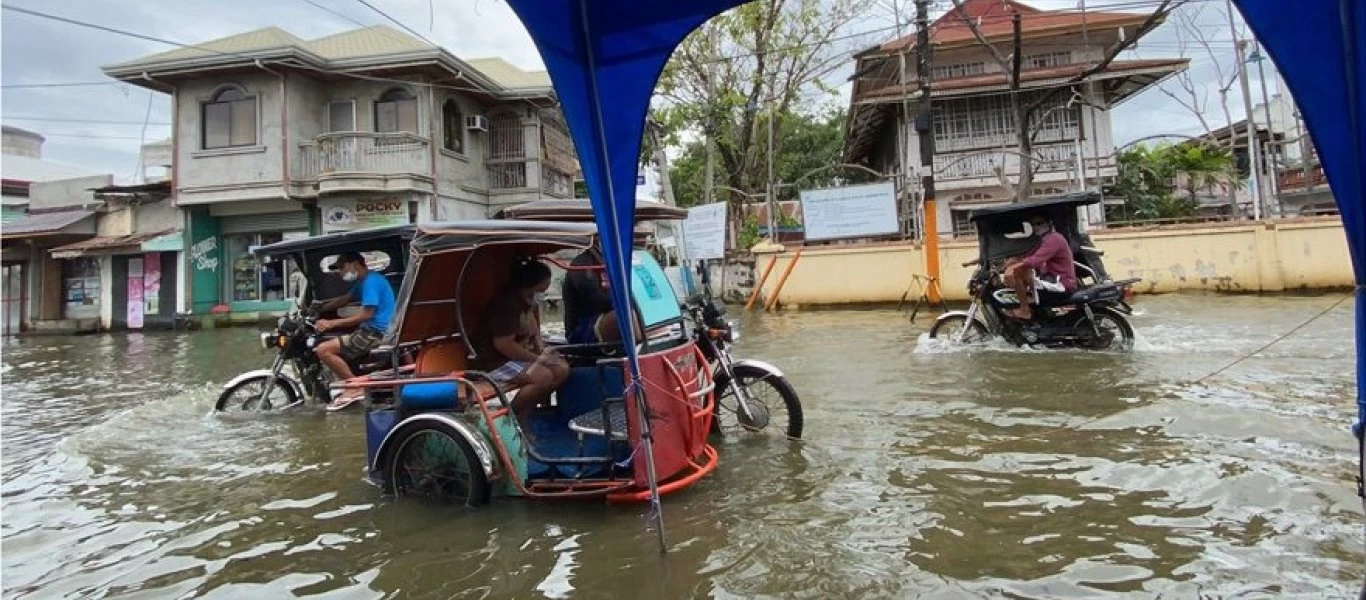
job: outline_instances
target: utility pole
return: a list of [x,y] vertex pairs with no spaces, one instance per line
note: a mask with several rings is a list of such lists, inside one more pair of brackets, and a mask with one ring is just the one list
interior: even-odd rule
[[928,299],[931,303],[940,302],[939,293],[940,266],[937,224],[937,209],[934,182],[934,134],[931,92],[932,51],[930,43],[928,14],[929,0],[915,0],[917,32],[917,79],[920,96],[918,113],[914,121],[920,146],[921,163],[924,168],[922,183],[924,242],[923,250],[925,255],[927,276],[932,279],[933,284],[929,286]]
[[661,142],[658,124],[652,120],[647,123],[650,134],[650,138],[655,156],[655,161],[658,168],[662,199],[667,206],[677,206],[669,177],[669,167],[667,155],[664,146]]
[[770,239],[776,243],[778,236],[776,227],[778,222],[776,216],[777,206],[775,196],[774,165],[774,129],[777,116],[773,106],[773,99],[769,98],[770,107],[768,121],[767,186],[767,194],[767,223]]
[[[1252,200],[1254,220],[1261,220],[1262,192],[1261,159],[1249,83],[1247,73],[1244,41],[1239,39],[1234,14],[1235,9],[1231,0],[1227,0],[1227,7],[1230,29],[1235,45],[1241,90],[1245,106],[1248,150],[1252,180]],[[1231,131],[1230,135],[1235,136],[1237,132]]]
[[1267,161],[1270,167],[1272,201],[1267,207],[1266,211],[1268,216],[1281,217],[1281,192],[1279,179],[1280,167],[1280,160],[1284,155],[1284,142],[1276,143],[1274,137],[1276,133],[1273,124],[1265,73],[1263,65],[1266,58],[1261,52],[1261,48],[1256,48],[1253,53],[1253,58],[1257,63],[1264,110],[1268,131],[1272,145],[1280,150],[1276,156],[1270,157]]

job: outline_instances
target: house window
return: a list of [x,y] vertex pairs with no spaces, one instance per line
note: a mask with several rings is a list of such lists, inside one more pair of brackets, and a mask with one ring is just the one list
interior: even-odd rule
[[447,99],[442,108],[444,131],[444,137],[443,146],[447,151],[464,154],[464,115],[458,103],[453,99]]
[[354,100],[343,100],[341,101],[332,101],[327,105],[328,125],[327,132],[349,132],[356,131],[355,104]]
[[219,91],[210,101],[203,104],[203,148],[209,149],[256,145],[257,127],[257,99],[234,86]]
[[418,133],[417,99],[411,92],[404,89],[396,88],[384,93],[375,104],[375,131],[379,133],[394,133],[401,132]]
[[1063,66],[1071,63],[1071,53],[1067,51],[1059,51],[1028,55],[1025,55],[1022,61],[1022,68],[1031,69],[1045,68]]
[[971,62],[969,63],[962,63],[936,66],[932,68],[932,75],[934,79],[949,79],[983,74],[985,71],[985,62]]

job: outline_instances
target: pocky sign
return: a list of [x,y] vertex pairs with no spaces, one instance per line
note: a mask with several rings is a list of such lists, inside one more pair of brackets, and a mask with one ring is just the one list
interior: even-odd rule
[[409,223],[409,212],[408,201],[401,197],[388,196],[372,198],[326,201],[319,204],[324,228],[327,233],[405,224]]

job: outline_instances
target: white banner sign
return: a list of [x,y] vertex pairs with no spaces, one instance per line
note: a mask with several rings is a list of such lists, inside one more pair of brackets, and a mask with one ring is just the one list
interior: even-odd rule
[[804,190],[800,193],[805,231],[806,240],[823,240],[888,235],[900,232],[894,185],[888,182],[882,183],[811,190]]
[[386,197],[320,202],[324,233],[348,231],[393,225],[400,225],[409,223],[409,209],[408,202],[403,196],[386,196]]
[[683,241],[686,257],[689,261],[724,258],[726,237],[726,203],[720,202],[690,208],[687,219],[683,223]]

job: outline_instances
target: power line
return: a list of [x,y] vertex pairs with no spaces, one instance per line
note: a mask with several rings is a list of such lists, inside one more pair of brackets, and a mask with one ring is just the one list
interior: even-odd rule
[[440,48],[441,46],[437,44],[397,19],[391,16],[382,10],[372,4],[367,0],[356,0],[356,1],[372,10],[403,29],[434,47]]
[[371,26],[356,19],[338,11],[312,0],[300,0],[303,2],[343,19],[362,27],[368,27]]
[[[131,121],[109,120],[75,118],[19,116],[4,115],[2,120],[28,121],[62,123],[79,123],[94,124],[117,125],[144,125],[143,121]],[[170,122],[158,122],[150,121],[144,124],[152,126],[171,126]]]
[[120,82],[112,81],[103,81],[99,82],[63,82],[41,83],[3,84],[0,88],[7,89],[24,89],[47,88],[76,87],[81,87],[111,85],[115,85]]
[[[218,55],[254,61],[258,58],[247,55],[219,50],[201,45],[184,43],[82,21],[8,5],[0,5],[5,10],[10,10],[31,16],[60,22],[75,26],[93,29],[105,32]],[[401,79],[369,76],[348,72],[316,67],[294,62],[262,61],[271,64],[277,64],[339,76],[363,80],[397,83],[407,85],[468,92],[487,93],[487,90],[470,86],[458,86],[446,84],[439,84]],[[113,84],[119,82],[107,82]]]

